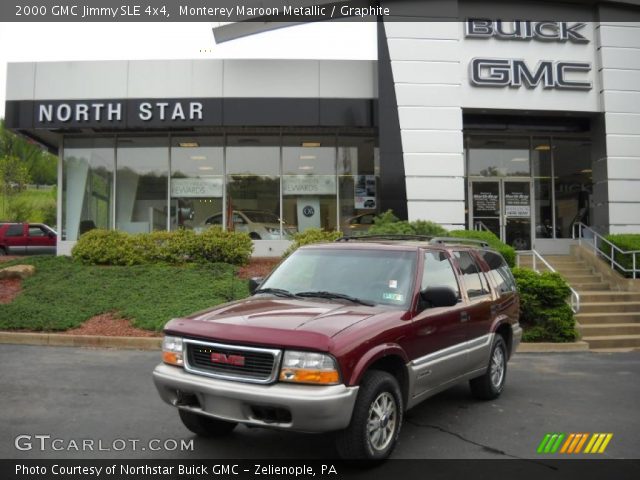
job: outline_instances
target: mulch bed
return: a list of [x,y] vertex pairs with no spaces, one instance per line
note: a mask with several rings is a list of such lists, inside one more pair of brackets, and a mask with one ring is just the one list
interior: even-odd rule
[[7,304],[11,302],[19,293],[21,289],[21,279],[17,278],[7,278],[5,279],[0,279],[0,304]]
[[21,257],[16,256],[2,255],[0,255],[0,263],[5,262],[6,262],[20,258]]
[[281,257],[274,257],[272,258],[260,258],[252,259],[248,265],[241,267],[238,271],[238,278],[247,279],[254,277],[263,277],[269,274],[274,267],[281,261]]
[[116,317],[113,313],[108,313],[99,315],[93,317],[78,327],[64,332],[65,334],[74,335],[87,335],[110,336],[145,337],[160,337],[161,333],[136,328],[132,326],[130,320]]

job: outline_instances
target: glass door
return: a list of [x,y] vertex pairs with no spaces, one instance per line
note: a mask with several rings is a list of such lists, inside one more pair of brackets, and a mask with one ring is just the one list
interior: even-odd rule
[[491,231],[503,241],[518,250],[530,250],[532,245],[531,239],[532,215],[531,180],[493,179],[474,179],[469,182],[469,197],[471,201],[469,229]]

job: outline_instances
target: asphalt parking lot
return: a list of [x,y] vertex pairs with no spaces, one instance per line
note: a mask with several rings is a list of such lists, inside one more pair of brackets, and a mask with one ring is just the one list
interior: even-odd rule
[[[240,427],[224,439],[198,439],[183,427],[174,409],[159,400],[150,373],[160,357],[156,352],[74,348],[0,345],[0,376],[2,383],[0,398],[0,458],[13,459],[42,458],[221,458],[331,458],[335,456],[331,435],[306,435]],[[471,459],[538,458],[536,448],[547,432],[612,432],[614,437],[601,458],[637,458],[640,451],[640,352],[603,354],[587,353],[548,354],[516,354],[509,365],[506,391],[498,400],[481,403],[472,399],[466,385],[461,385],[428,400],[409,412],[393,458]],[[82,451],[82,440],[94,440],[93,450]],[[180,450],[181,440],[192,441],[193,450]],[[159,450],[148,449],[150,439],[157,439],[153,446]],[[16,437],[21,436],[20,444],[23,450],[16,448]],[[59,449],[51,449],[54,438]],[[43,441],[36,435],[51,436]]]

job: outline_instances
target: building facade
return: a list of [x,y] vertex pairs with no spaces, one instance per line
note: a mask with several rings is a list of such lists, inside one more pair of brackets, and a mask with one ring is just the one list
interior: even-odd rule
[[195,60],[15,63],[8,66],[6,126],[59,152],[59,251],[66,254],[82,232],[96,227],[138,232],[184,228],[200,229],[215,224],[251,233],[259,255],[278,255],[293,231],[316,227],[349,231],[366,229],[374,214],[391,208],[400,218],[431,220],[449,228],[487,229],[517,248],[559,253],[568,251],[574,226],[580,222],[606,233],[640,232],[640,16],[636,7],[619,2],[557,8],[544,3],[546,20],[536,20],[541,2],[531,2],[529,11],[520,6],[516,16],[533,20],[499,20],[485,4],[460,1],[438,8],[438,19],[413,2],[378,24],[378,61],[284,60]]

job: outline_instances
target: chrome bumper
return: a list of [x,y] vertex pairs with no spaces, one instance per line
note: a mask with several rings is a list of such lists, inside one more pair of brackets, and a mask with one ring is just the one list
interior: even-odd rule
[[[324,432],[344,429],[349,425],[359,387],[347,387],[343,385],[326,386],[294,385],[279,383],[268,385],[260,385],[214,379],[186,372],[181,368],[160,364],[154,370],[153,377],[157,390],[164,401],[178,408],[226,420],[262,427],[285,429],[303,432]],[[290,413],[290,420],[285,421],[273,420],[266,421],[257,417],[256,412],[266,408],[279,409]],[[179,400],[186,395],[193,395],[198,400],[196,405],[182,405]]]

